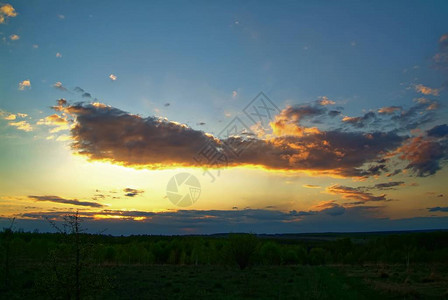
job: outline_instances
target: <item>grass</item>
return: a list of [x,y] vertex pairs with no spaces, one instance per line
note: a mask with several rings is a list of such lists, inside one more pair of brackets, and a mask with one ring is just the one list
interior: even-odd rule
[[[307,266],[255,266],[249,269],[241,270],[236,267],[221,266],[129,265],[103,266],[103,271],[109,278],[111,286],[105,294],[97,298],[110,299],[382,299],[448,299],[448,265],[416,265],[409,268],[403,265]],[[36,265],[26,265],[16,270],[14,290],[8,294],[8,299],[22,299],[27,298],[42,299],[35,289],[39,277],[46,270]]]
[[121,299],[141,298],[164,299],[168,297],[172,299],[297,299],[374,299],[380,295],[361,281],[342,275],[337,268],[320,266],[296,266],[256,267],[242,271],[235,268],[212,266],[153,266],[149,267],[121,266],[119,267],[111,267],[107,270],[112,277],[113,287],[109,296]]

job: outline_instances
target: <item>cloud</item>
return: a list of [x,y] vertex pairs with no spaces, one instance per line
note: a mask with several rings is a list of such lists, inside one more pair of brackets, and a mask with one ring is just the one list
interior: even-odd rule
[[406,143],[397,150],[400,159],[408,161],[409,163],[406,167],[406,169],[410,169],[415,172],[418,176],[423,177],[435,174],[439,170],[441,169],[441,162],[445,161],[448,157],[448,149],[447,140],[439,141],[429,137],[418,136],[420,137],[409,138]]
[[67,87],[66,89],[61,82],[57,82],[52,86],[55,88],[62,91],[67,91]]
[[[227,232],[277,233],[326,232],[354,232],[429,229],[446,229],[448,217],[433,217],[398,219],[390,219],[383,216],[383,206],[352,206],[338,209],[337,203],[331,202],[321,206],[320,210],[282,211],[271,209],[239,209],[217,210],[175,210],[156,212],[132,210],[118,210],[104,209],[96,211],[87,210],[80,210],[79,213],[91,233],[108,228],[107,233],[116,235],[141,234],[187,234],[209,234]],[[16,215],[21,225],[26,230],[32,230],[37,227],[42,231],[52,231],[45,218],[49,218],[57,222],[62,221],[64,215],[74,213],[71,209],[52,211],[34,209]],[[0,224],[6,224],[7,219],[0,219]]]
[[29,198],[36,201],[46,201],[56,203],[67,204],[79,206],[85,206],[95,208],[101,208],[105,206],[101,204],[96,202],[84,201],[80,201],[76,199],[67,199],[57,196],[51,195],[39,196],[31,195],[27,197]]
[[20,36],[16,34],[13,34],[9,36],[10,40],[15,41],[20,39]]
[[17,15],[17,13],[12,5],[8,4],[0,4],[0,24],[5,23],[8,18],[11,17],[16,17]]
[[133,197],[140,194],[144,193],[144,191],[143,190],[139,190],[131,188],[125,188],[123,191],[125,192],[125,196],[129,197]]
[[384,183],[376,184],[372,187],[368,187],[368,189],[377,189],[382,190],[391,189],[395,187],[404,185],[404,182],[402,181],[398,181],[394,182],[388,182]]
[[383,201],[387,200],[385,196],[387,196],[385,194],[379,195],[381,196],[376,196],[369,192],[362,191],[361,189],[346,186],[338,185],[333,185],[329,187],[327,187],[326,192],[327,192],[331,194],[341,195],[343,199],[349,199],[356,200],[361,202],[376,201]]
[[322,187],[319,185],[305,184],[302,186],[306,188],[310,188],[317,189]]
[[109,78],[113,81],[117,80],[117,76],[113,74],[111,74],[110,73]]
[[329,99],[325,96],[321,97],[321,100],[318,101],[319,104],[324,106],[329,105],[334,105],[335,103],[335,102]]
[[26,89],[32,88],[31,87],[31,85],[30,80],[24,80],[21,82],[19,82],[19,86],[18,89],[22,91]]
[[448,137],[448,125],[446,124],[442,124],[444,125],[439,125],[434,127],[427,131],[427,135],[431,137],[441,138]]
[[448,67],[448,33],[443,35],[442,35],[439,40],[439,52],[434,55],[433,60],[435,64],[435,67],[439,69],[447,69]]
[[12,121],[17,119],[18,118],[26,118],[28,115],[25,113],[12,113],[5,111],[4,111],[0,109],[0,117],[4,119],[5,120]]
[[55,133],[60,131],[69,129],[70,128],[68,120],[56,114],[54,114],[39,120],[36,124],[41,125],[53,126],[56,127],[50,130],[51,133]]
[[[376,175],[387,170],[385,166],[375,162],[382,156],[400,146],[404,138],[395,133],[375,132],[370,133],[354,132],[346,132],[338,130],[324,131],[306,129],[299,123],[308,116],[326,114],[319,109],[306,107],[286,108],[272,125],[296,127],[297,131],[291,131],[291,135],[277,136],[267,139],[259,139],[249,136],[232,136],[224,139],[220,139],[182,124],[153,117],[143,118],[100,103],[67,105],[66,102],[52,108],[72,116],[74,125],[71,130],[73,141],[72,148],[75,152],[92,160],[103,160],[122,165],[149,169],[166,168],[179,166],[216,167],[216,162],[196,158],[201,155],[201,149],[208,145],[226,159],[228,167],[248,165],[260,166],[268,169],[306,171],[314,172],[325,175],[354,176],[365,176]],[[228,146],[245,149],[237,158]]]
[[365,114],[361,117],[349,117],[347,116],[342,119],[342,121],[353,126],[358,128],[362,128],[368,125],[372,122],[376,120],[376,114],[373,112],[369,112]]
[[439,90],[437,89],[432,88],[425,86],[421,84],[419,84],[415,86],[415,90],[420,93],[424,95],[429,95],[438,96],[439,94]]
[[316,210],[321,213],[324,213],[331,216],[338,216],[344,214],[346,210],[345,207],[342,206],[338,204],[333,200],[329,200],[331,201],[323,201],[316,205],[311,208],[311,209]]
[[325,114],[326,110],[320,106],[308,105],[300,105],[296,106],[289,106],[281,111],[270,124],[273,130],[273,133],[278,136],[285,136],[292,135],[301,137],[305,135],[319,133],[319,130],[315,127],[305,127],[301,123],[312,118],[318,116]]
[[55,58],[62,58],[62,54],[58,52],[57,52],[55,56],[57,57]]
[[438,207],[434,207],[428,208],[429,213],[430,212],[448,212],[448,207],[442,207],[436,206]]
[[33,127],[26,121],[19,121],[17,122],[9,122],[8,124],[11,126],[15,127],[19,130],[25,131],[28,132],[33,131]]
[[398,106],[390,106],[388,107],[384,107],[379,109],[378,112],[378,113],[383,114],[393,114],[394,112],[402,110],[402,107]]

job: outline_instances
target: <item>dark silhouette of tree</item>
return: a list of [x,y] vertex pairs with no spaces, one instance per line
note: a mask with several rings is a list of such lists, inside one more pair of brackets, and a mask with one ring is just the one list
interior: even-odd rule
[[5,291],[8,291],[10,287],[10,282],[11,260],[11,243],[13,239],[14,235],[14,230],[13,230],[15,219],[16,218],[13,218],[10,223],[9,227],[4,227],[1,233],[1,246],[3,254],[3,276],[4,278],[3,283]]
[[231,258],[237,263],[241,270],[249,266],[252,258],[257,248],[258,244],[258,240],[256,236],[252,234],[231,234],[229,237],[229,245]]
[[81,225],[82,221],[79,215],[78,210],[74,213],[63,216],[63,221],[60,226],[52,220],[48,220],[54,229],[56,229],[61,240],[57,248],[51,252],[47,276],[43,280],[42,287],[50,298],[57,299],[75,299],[77,300],[94,295],[99,296],[96,293],[105,291],[109,285],[106,277],[101,271],[98,264],[94,260],[93,255],[94,245],[87,241],[89,235],[84,233],[85,229]]

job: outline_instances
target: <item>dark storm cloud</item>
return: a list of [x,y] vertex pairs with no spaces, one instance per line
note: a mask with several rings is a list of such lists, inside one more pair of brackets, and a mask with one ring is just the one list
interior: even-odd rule
[[36,201],[45,201],[57,203],[74,205],[79,206],[84,206],[96,208],[101,208],[105,206],[101,204],[96,202],[84,201],[80,201],[76,199],[68,199],[57,196],[52,195],[48,195],[40,196],[31,195],[27,197],[29,198]]

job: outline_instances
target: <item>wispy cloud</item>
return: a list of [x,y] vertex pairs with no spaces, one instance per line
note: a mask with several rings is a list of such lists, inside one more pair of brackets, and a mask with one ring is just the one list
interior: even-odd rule
[[33,127],[26,121],[18,121],[16,122],[9,122],[8,124],[11,126],[15,127],[19,130],[25,131],[28,132],[33,131]]
[[382,201],[387,200],[384,194],[377,196],[373,195],[372,193],[363,191],[359,188],[355,188],[346,186],[338,185],[333,185],[329,187],[327,187],[326,192],[333,194],[341,195],[343,197],[342,198],[355,200],[363,202],[374,201]]
[[31,195],[27,198],[37,201],[44,201],[63,204],[68,204],[78,206],[85,206],[95,208],[101,208],[105,206],[101,204],[100,203],[88,201],[80,201],[76,199],[68,199],[57,196],[52,195],[48,195],[40,196]]
[[53,84],[53,87],[59,90],[63,91],[67,91],[67,87],[66,89],[61,82],[55,82],[57,83]]

